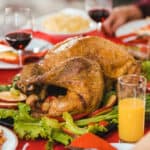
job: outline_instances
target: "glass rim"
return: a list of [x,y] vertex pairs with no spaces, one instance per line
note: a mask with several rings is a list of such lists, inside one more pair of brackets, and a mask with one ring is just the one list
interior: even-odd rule
[[[143,85],[144,83],[145,87],[147,83],[147,79],[142,75],[132,74],[128,74],[118,77],[118,83],[119,83],[123,85],[132,86]],[[141,83],[128,83],[123,81],[123,77],[124,79],[126,77],[140,77],[138,78],[143,80],[142,81]]]
[[87,11],[91,9],[100,9],[101,8],[102,9],[106,7],[106,8],[110,13],[112,11],[113,5],[113,0],[94,0],[96,1],[88,0],[84,0],[84,4]]
[[23,11],[27,13],[31,14],[31,8],[27,7],[21,7],[17,8],[11,7],[5,7],[5,9],[4,9],[6,14],[12,12],[19,12]]

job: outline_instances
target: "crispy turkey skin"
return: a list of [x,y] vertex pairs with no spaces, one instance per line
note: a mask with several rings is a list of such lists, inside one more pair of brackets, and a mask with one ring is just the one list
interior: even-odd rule
[[[37,101],[37,99],[33,101],[27,99],[27,103],[31,105],[34,110],[38,109],[45,115],[54,117],[62,115],[63,111],[67,111],[73,114],[77,114],[85,112],[89,113],[93,111],[98,107],[101,102],[106,82],[110,79],[115,80],[120,76],[124,74],[137,72],[138,66],[135,60],[123,47],[105,39],[97,37],[91,36],[86,37],[77,37],[69,39],[57,44],[50,50],[48,52],[43,60],[40,64],[31,64],[24,67],[21,73],[20,78],[17,84],[18,88],[25,93],[29,95],[30,98],[33,93],[39,96]],[[48,90],[49,85],[60,87],[66,89],[65,94],[54,96],[49,99],[44,100],[48,95]]]

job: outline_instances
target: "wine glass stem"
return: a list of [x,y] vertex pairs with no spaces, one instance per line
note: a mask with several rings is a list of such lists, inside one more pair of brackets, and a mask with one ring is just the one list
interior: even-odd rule
[[101,28],[102,24],[103,23],[99,22],[97,24],[97,31],[101,31]]
[[22,67],[23,66],[22,57],[22,50],[18,50],[19,63],[19,67]]

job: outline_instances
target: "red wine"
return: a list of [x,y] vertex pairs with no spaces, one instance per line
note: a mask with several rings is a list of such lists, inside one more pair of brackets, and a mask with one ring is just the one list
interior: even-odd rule
[[19,49],[23,49],[28,45],[32,38],[31,34],[30,33],[20,32],[12,32],[14,33],[10,33],[5,36],[6,41],[14,48],[17,50]]
[[109,15],[109,11],[104,9],[92,9],[88,11],[89,16],[96,22],[103,22]]

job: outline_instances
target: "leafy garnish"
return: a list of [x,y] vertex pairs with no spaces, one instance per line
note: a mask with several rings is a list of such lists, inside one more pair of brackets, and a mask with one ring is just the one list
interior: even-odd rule
[[12,85],[0,85],[0,92],[3,91],[9,91],[12,87]]
[[[9,117],[13,118],[14,122],[14,130],[20,138],[25,139],[35,139],[39,137],[50,140],[49,141],[50,144],[53,140],[58,141],[63,144],[69,144],[70,140],[72,140],[72,138],[68,135],[62,132],[64,131],[61,131],[60,133],[60,124],[56,119],[52,119],[47,117],[37,118],[32,117],[30,113],[31,111],[30,107],[27,104],[21,103],[18,106],[18,110],[4,109],[0,109],[0,118],[4,119]],[[59,133],[61,134],[58,134]]]
[[148,60],[144,61],[142,63],[142,69],[144,76],[148,79],[146,80],[150,81],[150,61]]
[[112,111],[106,114],[92,117],[90,118],[81,119],[77,121],[76,122],[77,125],[82,126],[88,125],[90,123],[94,123],[99,122],[104,120],[108,120],[117,119],[118,117],[118,110],[117,106],[113,108]]
[[81,135],[88,132],[87,128],[81,128],[77,126],[74,122],[72,117],[68,112],[64,112],[63,115],[63,119],[65,120],[65,124],[64,127],[73,133],[79,135]]

